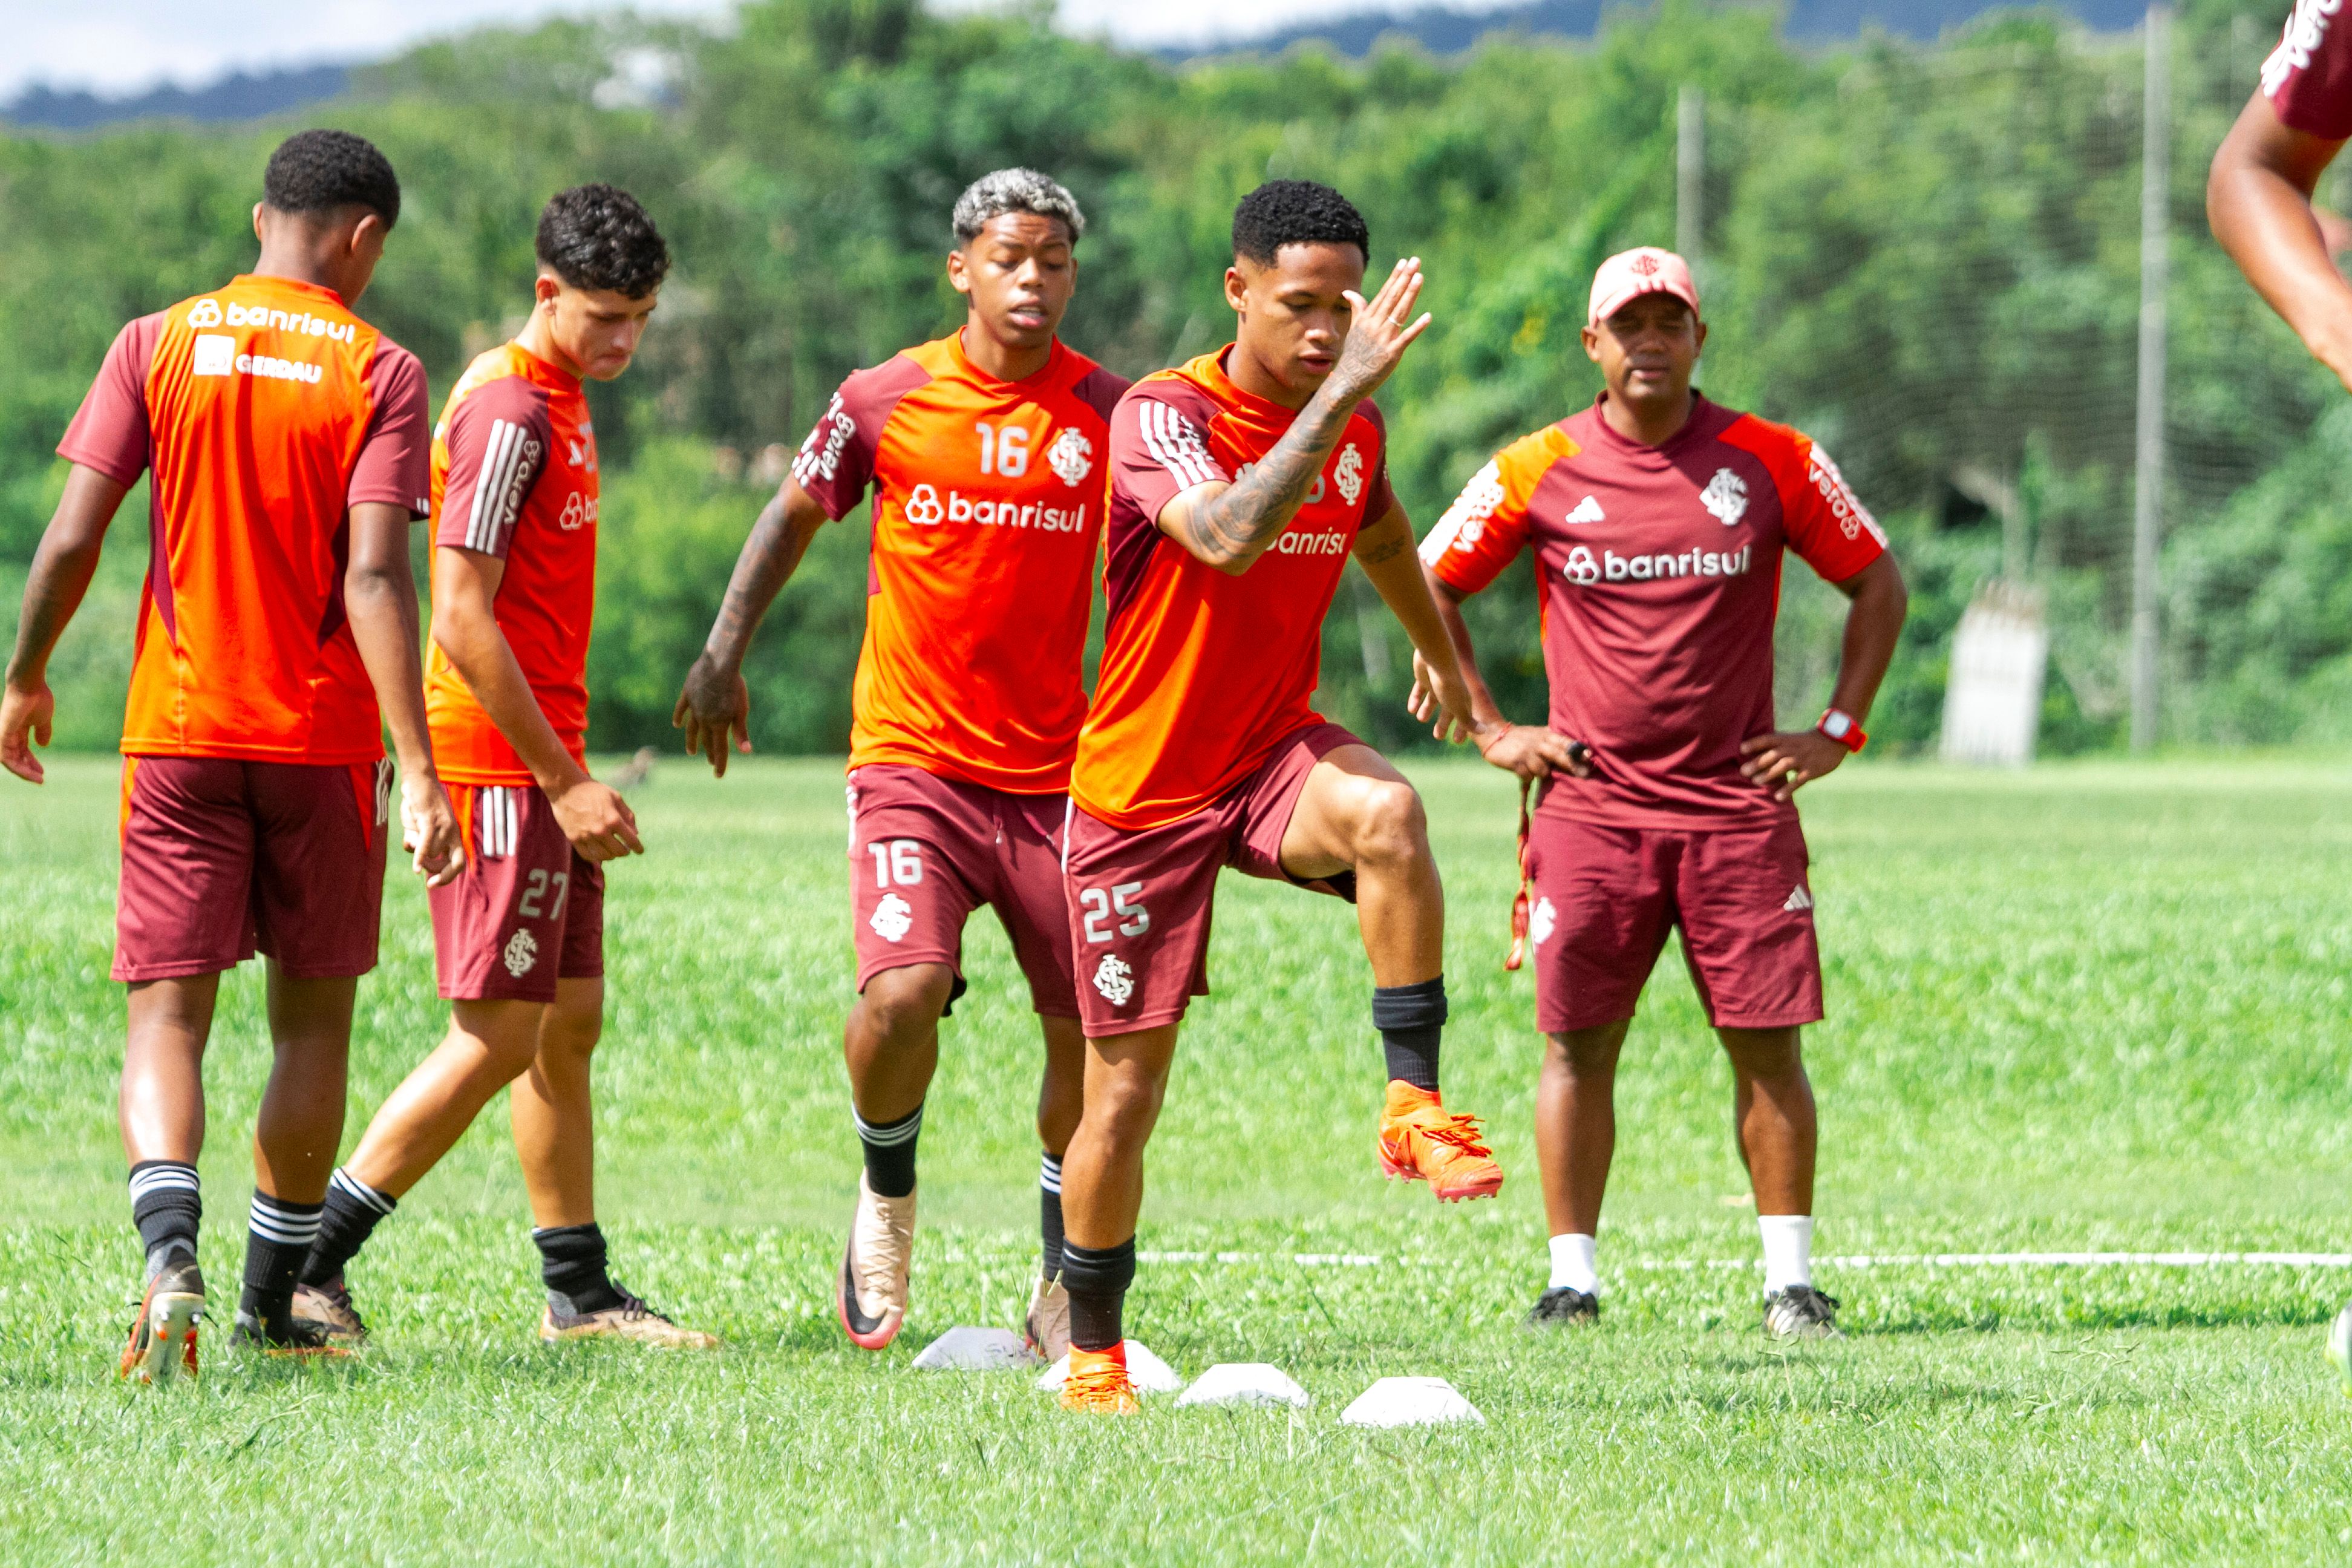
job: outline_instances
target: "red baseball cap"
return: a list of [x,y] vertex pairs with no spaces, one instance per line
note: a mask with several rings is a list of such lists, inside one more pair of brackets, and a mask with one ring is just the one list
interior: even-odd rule
[[1644,247],[1617,254],[1604,261],[1597,270],[1591,293],[1588,325],[1596,327],[1635,298],[1653,293],[1667,293],[1685,300],[1696,317],[1700,311],[1699,294],[1687,263],[1681,257],[1659,247]]

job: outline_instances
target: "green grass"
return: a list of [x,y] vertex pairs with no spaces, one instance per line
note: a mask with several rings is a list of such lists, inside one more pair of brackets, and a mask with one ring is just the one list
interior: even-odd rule
[[[625,1280],[729,1342],[715,1357],[541,1351],[527,1218],[499,1111],[404,1203],[354,1272],[378,1346],[338,1368],[261,1366],[215,1351],[196,1388],[126,1390],[110,1370],[137,1267],[111,1112],[123,1002],[109,982],[114,770],[69,758],[40,793],[7,785],[0,842],[0,1562],[2339,1562],[2352,1552],[2352,1406],[2330,1386],[2317,1345],[2352,1273],[2276,1268],[1849,1269],[1822,1281],[1845,1300],[1846,1342],[1774,1352],[1756,1333],[1753,1273],[1673,1265],[1753,1254],[1723,1069],[1671,953],[1643,1005],[1621,1083],[1621,1149],[1601,1257],[1610,1312],[1597,1331],[1536,1339],[1516,1326],[1543,1269],[1528,1115],[1536,1052],[1529,980],[1499,971],[1511,876],[1508,781],[1465,764],[1419,764],[1452,900],[1448,1100],[1484,1113],[1511,1180],[1498,1202],[1447,1210],[1377,1177],[1369,1148],[1381,1083],[1360,950],[1340,905],[1234,878],[1222,888],[1211,1001],[1195,1008],[1153,1153],[1144,1247],[1271,1254],[1273,1262],[1144,1265],[1129,1326],[1187,1374],[1223,1359],[1280,1362],[1317,1396],[1299,1415],[1150,1409],[1135,1423],[1067,1420],[1023,1377],[914,1375],[911,1353],[950,1322],[1014,1321],[1033,1245],[1036,1040],[1002,934],[983,918],[926,1121],[915,1322],[887,1354],[850,1352],[831,1321],[829,1279],[856,1168],[836,1041],[849,974],[839,775],[824,763],[761,764],[718,784],[670,764],[640,800],[650,856],[615,871],[610,902],[613,1007],[599,1068],[601,1201]],[[1821,1248],[1831,1254],[2036,1248],[2344,1250],[2352,1133],[2346,1035],[2352,768],[2303,759],[2053,767],[2014,778],[1857,765],[1809,797],[1832,1017],[1808,1037],[1823,1124]],[[363,986],[348,1138],[440,1029],[422,896],[406,882],[389,894],[384,966]],[[267,1055],[257,973],[228,983],[213,1047],[207,1260],[224,1289],[235,1277],[250,1120]],[[1486,1414],[1483,1428],[1371,1436],[1336,1424],[1345,1402],[1381,1373],[1445,1374]],[[1300,1268],[1297,1251],[1379,1254],[1378,1267]]]

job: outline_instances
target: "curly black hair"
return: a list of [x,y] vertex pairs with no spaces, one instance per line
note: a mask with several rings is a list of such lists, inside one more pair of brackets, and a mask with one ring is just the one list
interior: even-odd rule
[[609,184],[594,183],[566,189],[550,199],[542,211],[536,235],[536,258],[572,288],[618,292],[631,299],[643,299],[662,284],[671,262],[669,251],[648,215],[631,195]]
[[1261,265],[1272,265],[1283,246],[1303,243],[1355,244],[1369,260],[1369,228],[1359,210],[1334,188],[1313,181],[1276,180],[1264,183],[1243,198],[1234,212],[1232,235],[1234,254]]
[[372,209],[389,228],[397,222],[401,205],[401,187],[390,163],[373,144],[358,135],[329,128],[300,131],[279,144],[269,158],[264,176],[264,201],[269,207],[286,214],[327,214],[355,204]]

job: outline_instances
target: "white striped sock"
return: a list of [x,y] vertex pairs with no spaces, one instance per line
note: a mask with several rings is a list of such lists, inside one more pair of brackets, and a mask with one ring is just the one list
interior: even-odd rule
[[1062,1190],[1062,1159],[1045,1152],[1041,1158],[1039,1184],[1044,1191],[1059,1195]]
[[338,1167],[331,1176],[331,1187],[341,1191],[349,1196],[372,1208],[381,1215],[389,1215],[396,1205],[395,1199],[351,1175],[345,1168]]
[[248,1218],[249,1229],[257,1238],[278,1245],[307,1247],[316,1239],[323,1205],[295,1206],[257,1191],[252,1200]]
[[863,1143],[878,1148],[897,1147],[915,1139],[919,1132],[923,1109],[919,1107],[902,1121],[885,1124],[878,1128],[867,1122],[853,1110],[853,1121],[857,1135]]
[[176,1188],[194,1192],[201,1191],[198,1174],[194,1165],[175,1162],[150,1162],[130,1174],[128,1182],[129,1194],[134,1205],[151,1193]]

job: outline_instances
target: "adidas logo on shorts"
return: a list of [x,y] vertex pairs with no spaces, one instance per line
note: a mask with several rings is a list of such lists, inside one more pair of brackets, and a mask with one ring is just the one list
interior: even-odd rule
[[1806,911],[1814,909],[1814,902],[1808,889],[1801,883],[1794,889],[1782,907],[1785,911],[1791,912]]

